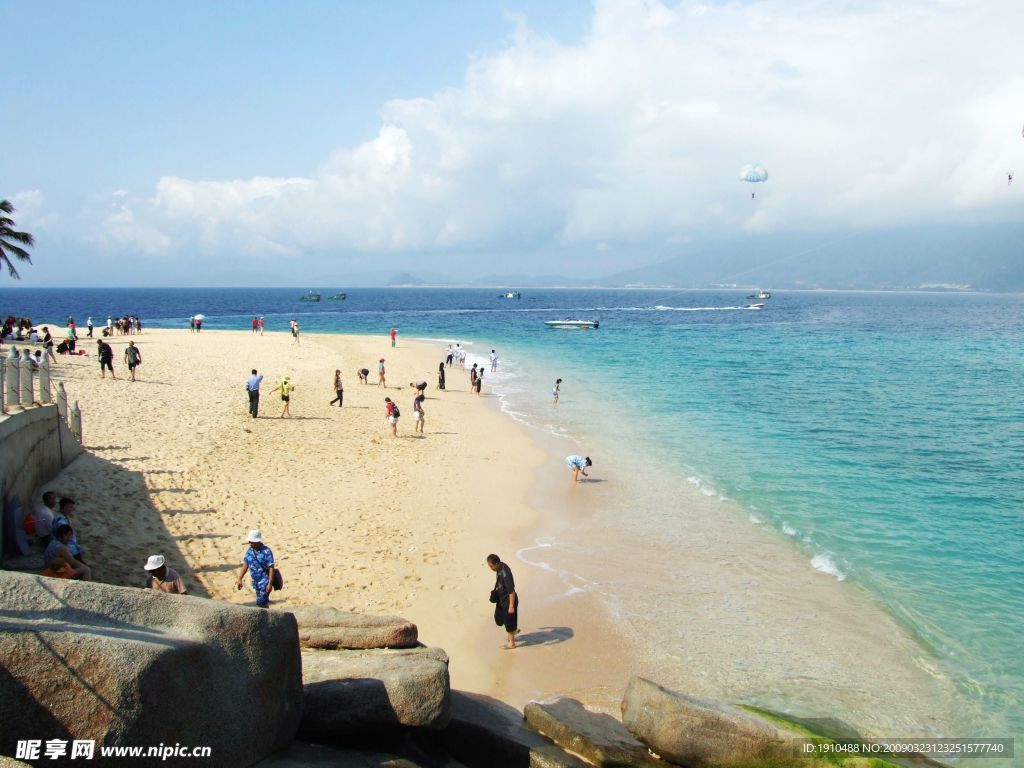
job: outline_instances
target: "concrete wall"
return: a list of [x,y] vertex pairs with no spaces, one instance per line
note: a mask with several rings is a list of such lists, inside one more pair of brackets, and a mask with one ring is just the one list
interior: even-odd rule
[[[59,414],[55,403],[19,411],[0,417],[0,498],[5,502],[11,494],[17,494],[25,511],[32,508],[34,492],[40,484],[48,482],[84,451]],[[0,553],[3,552],[3,526],[0,524]]]

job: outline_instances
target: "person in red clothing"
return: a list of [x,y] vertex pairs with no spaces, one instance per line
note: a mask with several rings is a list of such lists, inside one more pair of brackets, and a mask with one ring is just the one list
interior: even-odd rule
[[394,348],[396,344],[397,329],[393,327],[390,330],[390,334],[391,346]]

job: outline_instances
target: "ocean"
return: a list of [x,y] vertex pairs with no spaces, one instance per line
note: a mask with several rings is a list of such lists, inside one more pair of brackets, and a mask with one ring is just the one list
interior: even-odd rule
[[[566,446],[595,456],[595,476],[613,465],[643,468],[631,473],[629,526],[655,538],[679,535],[663,487],[682,488],[724,505],[728,513],[776,530],[820,577],[842,581],[865,591],[903,625],[957,690],[964,736],[1024,736],[1024,397],[1024,296],[1015,294],[775,292],[762,311],[746,309],[746,291],[524,289],[521,300],[498,299],[499,289],[350,289],[344,302],[326,299],[340,288],[324,288],[321,303],[299,303],[299,289],[0,289],[0,313],[61,320],[70,313],[81,326],[89,315],[101,325],[109,314],[138,314],[146,326],[185,328],[189,315],[202,311],[206,329],[247,329],[254,314],[264,315],[268,330],[287,330],[289,319],[297,319],[305,332],[384,334],[394,325],[402,338],[432,339],[441,353],[448,340],[460,339],[478,362],[494,347],[502,358],[498,375],[486,375],[510,416],[535,426]],[[551,330],[542,321],[570,316],[601,320],[598,331]],[[561,402],[552,407],[550,393],[555,376],[564,378]],[[628,595],[610,596],[629,620]]]

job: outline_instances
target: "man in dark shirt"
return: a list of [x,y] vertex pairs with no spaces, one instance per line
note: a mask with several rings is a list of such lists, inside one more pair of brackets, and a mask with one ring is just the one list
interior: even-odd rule
[[518,597],[516,593],[513,575],[508,566],[502,562],[496,554],[490,554],[487,558],[487,566],[496,573],[496,580],[493,594],[496,598],[494,618],[497,626],[504,626],[507,633],[507,649],[516,649],[516,636],[519,632],[518,625]]
[[108,368],[110,370],[112,377],[116,379],[112,366],[113,354],[112,348],[101,339],[97,340],[98,350],[98,355],[101,368],[101,377],[105,378],[105,373]]

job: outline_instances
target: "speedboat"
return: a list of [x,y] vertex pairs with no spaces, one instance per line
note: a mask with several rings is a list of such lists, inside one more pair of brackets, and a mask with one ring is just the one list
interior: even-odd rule
[[762,310],[766,304],[762,303],[751,303],[744,306],[745,309]]
[[499,294],[497,298],[508,299],[521,299],[521,294],[518,292],[506,292],[508,293]]
[[299,298],[299,301],[312,302],[321,302],[321,294],[310,291]]
[[771,293],[760,288],[756,294],[749,295],[745,298],[750,299],[771,299]]
[[347,297],[346,293],[340,292],[329,297],[329,300],[345,300]]
[[545,321],[545,325],[551,328],[574,329],[599,329],[599,321],[595,320],[567,319],[562,320],[553,320]]

